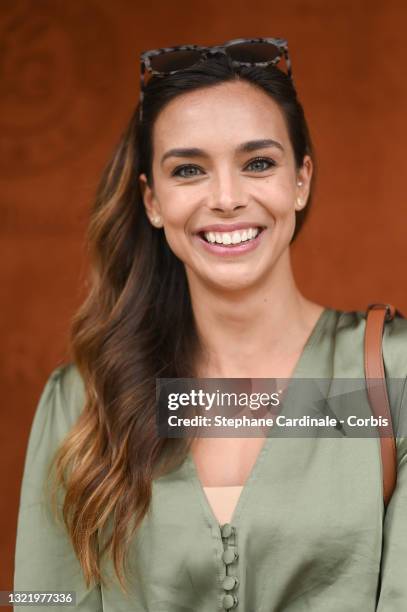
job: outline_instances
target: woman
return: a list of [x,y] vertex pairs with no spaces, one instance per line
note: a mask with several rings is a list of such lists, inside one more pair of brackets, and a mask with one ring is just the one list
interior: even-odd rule
[[[342,312],[310,301],[298,289],[291,268],[290,246],[303,224],[312,197],[313,155],[307,125],[293,85],[286,46],[283,40],[231,42],[204,52],[191,49],[144,54],[142,68],[156,71],[142,90],[143,97],[102,180],[90,224],[89,239],[93,261],[92,283],[88,298],[72,323],[73,361],[52,372],[39,403],[31,431],[21,495],[16,554],[15,590],[75,591],[79,610],[194,612],[235,609],[245,612],[361,612],[404,612],[407,605],[407,588],[403,570],[407,554],[407,440],[398,438],[398,484],[384,516],[378,439],[237,437],[159,438],[155,425],[155,383],[157,378],[363,378],[364,312]],[[383,343],[386,370],[392,377],[405,379],[407,324],[396,318],[386,326]],[[49,504],[52,491],[42,489],[51,481],[65,521],[57,524]],[[407,396],[401,392],[392,400],[392,410],[405,420]]]

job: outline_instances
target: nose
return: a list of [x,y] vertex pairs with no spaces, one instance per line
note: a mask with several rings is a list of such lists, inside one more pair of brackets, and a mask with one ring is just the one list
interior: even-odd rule
[[247,199],[238,176],[230,169],[224,169],[215,174],[210,187],[209,206],[212,210],[220,212],[231,212],[237,209],[247,207],[246,199]]

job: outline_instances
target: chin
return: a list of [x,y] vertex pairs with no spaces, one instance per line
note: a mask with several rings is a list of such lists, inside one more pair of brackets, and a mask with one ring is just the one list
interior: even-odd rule
[[249,289],[257,284],[260,280],[260,276],[251,274],[252,275],[242,276],[236,269],[236,274],[229,271],[224,276],[223,274],[207,278],[206,283],[209,284],[215,288],[220,292],[237,292]]

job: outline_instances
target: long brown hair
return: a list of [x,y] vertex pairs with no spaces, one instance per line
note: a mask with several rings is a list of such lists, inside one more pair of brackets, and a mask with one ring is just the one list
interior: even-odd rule
[[[304,155],[313,153],[304,114],[291,80],[278,68],[237,68],[224,57],[214,58],[182,72],[164,78],[153,76],[147,84],[143,104],[143,122],[138,121],[138,106],[102,178],[91,214],[87,237],[91,266],[88,297],[73,318],[70,337],[72,358],[84,382],[86,396],[83,411],[56,454],[53,465],[55,472],[52,492],[55,508],[58,491],[63,490],[62,517],[81,565],[87,587],[93,581],[104,584],[99,560],[106,551],[112,559],[121,587],[125,590],[126,551],[131,537],[145,516],[151,500],[152,481],[158,474],[172,469],[185,459],[191,440],[159,438],[156,431],[155,395],[157,378],[194,377],[194,367],[200,346],[193,315],[184,265],[169,248],[162,229],[153,228],[146,215],[138,179],[143,172],[152,186],[152,128],[159,113],[168,102],[180,94],[240,78],[260,87],[276,101],[284,114],[298,169],[302,166]],[[308,213],[309,205],[298,212],[294,240]],[[99,551],[99,536],[106,532],[110,521],[112,531]]]

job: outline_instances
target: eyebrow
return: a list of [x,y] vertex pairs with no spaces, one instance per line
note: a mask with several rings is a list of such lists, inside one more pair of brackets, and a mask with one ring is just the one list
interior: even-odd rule
[[[271,139],[262,139],[258,140],[246,141],[237,147],[237,153],[250,152],[260,149],[274,147],[284,152],[284,148],[278,141]],[[185,157],[189,158],[200,157],[208,157],[208,154],[203,149],[192,147],[194,148],[176,148],[168,150],[161,158],[161,166],[168,157]]]

